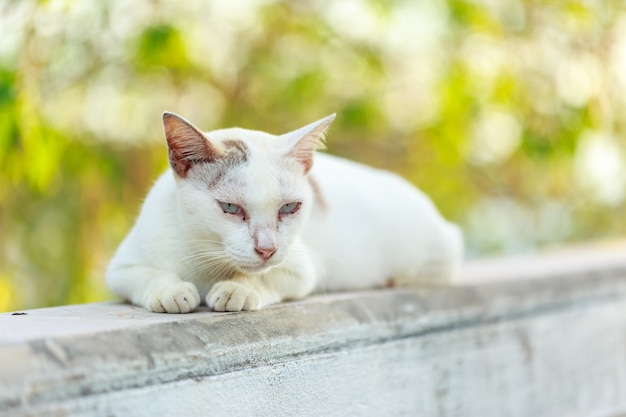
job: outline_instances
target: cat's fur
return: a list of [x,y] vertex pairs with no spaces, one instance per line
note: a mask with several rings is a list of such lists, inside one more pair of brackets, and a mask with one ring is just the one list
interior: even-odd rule
[[458,228],[442,218],[427,196],[396,175],[314,151],[322,145],[327,128],[334,119],[332,115],[292,132],[278,136],[262,132],[235,128],[202,133],[186,120],[172,113],[165,113],[163,118],[171,168],[159,178],[147,197],[135,226],[120,246],[107,271],[107,282],[112,291],[136,304],[156,312],[185,313],[192,311],[203,301],[215,311],[253,310],[283,300],[301,298],[315,291],[363,289],[433,280],[449,280],[458,268],[463,252],[462,236]]

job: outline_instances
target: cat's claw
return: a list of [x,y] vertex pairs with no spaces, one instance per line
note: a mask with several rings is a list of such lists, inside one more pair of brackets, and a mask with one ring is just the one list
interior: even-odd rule
[[257,292],[239,283],[231,281],[221,281],[213,285],[206,298],[207,305],[215,311],[223,312],[228,311],[230,312],[256,310],[260,307],[260,300]]
[[171,284],[163,288],[148,300],[147,305],[148,309],[154,312],[165,313],[189,313],[198,307],[200,303],[200,297],[196,288],[192,283],[186,282]]

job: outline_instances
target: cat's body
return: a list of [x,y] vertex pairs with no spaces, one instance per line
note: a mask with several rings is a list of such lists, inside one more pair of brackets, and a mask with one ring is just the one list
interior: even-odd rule
[[106,280],[113,291],[134,303],[159,312],[190,312],[203,301],[216,311],[251,310],[287,299],[301,298],[316,290],[362,289],[397,284],[450,279],[458,267],[463,253],[462,236],[457,227],[443,219],[426,196],[398,176],[349,161],[315,152],[334,116],[281,136],[240,129],[226,129],[202,134],[182,118],[166,112],[164,119],[172,169],[163,174],[149,193],[135,226],[118,250],[109,267]]

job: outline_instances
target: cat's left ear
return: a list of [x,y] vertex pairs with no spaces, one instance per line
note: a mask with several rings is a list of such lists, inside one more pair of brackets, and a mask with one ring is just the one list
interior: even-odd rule
[[282,136],[286,138],[288,148],[287,155],[296,159],[304,166],[305,174],[311,169],[313,162],[313,157],[315,150],[323,148],[326,133],[330,125],[336,117],[334,113],[326,117]]

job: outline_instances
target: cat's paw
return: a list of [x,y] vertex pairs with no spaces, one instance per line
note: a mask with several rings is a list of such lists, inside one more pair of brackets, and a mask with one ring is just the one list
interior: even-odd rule
[[220,281],[213,285],[206,298],[207,305],[215,311],[227,311],[232,312],[246,310],[255,310],[260,308],[260,300],[259,295],[255,290],[251,289],[244,285],[233,281]]
[[200,305],[200,297],[196,288],[192,283],[186,282],[179,283],[171,284],[162,288],[150,297],[146,303],[146,307],[153,312],[166,313],[189,313]]

